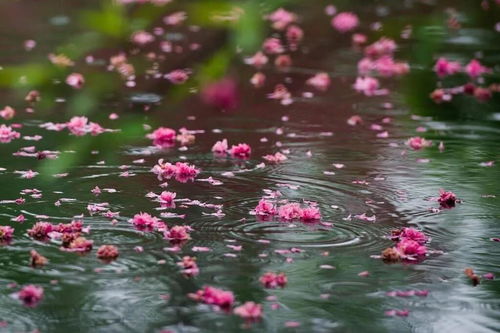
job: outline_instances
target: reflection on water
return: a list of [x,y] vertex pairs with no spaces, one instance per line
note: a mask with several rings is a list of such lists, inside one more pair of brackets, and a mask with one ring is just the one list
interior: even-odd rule
[[[236,15],[225,2],[211,6],[201,0],[158,7],[147,5],[115,6],[99,1],[52,4],[22,1],[0,4],[2,47],[0,62],[1,105],[13,105],[19,113],[11,122],[23,123],[22,136],[43,135],[40,141],[16,140],[0,147],[1,224],[16,227],[13,243],[0,247],[0,320],[8,323],[0,331],[82,332],[239,331],[243,320],[194,302],[186,296],[208,284],[233,291],[238,302],[255,301],[264,305],[263,319],[249,330],[319,332],[367,330],[371,332],[438,331],[490,332],[500,330],[498,282],[486,280],[474,288],[462,271],[471,266],[478,274],[499,273],[499,243],[490,239],[500,237],[498,196],[500,127],[497,120],[498,96],[485,103],[459,97],[449,104],[434,104],[428,97],[438,81],[431,68],[438,54],[466,61],[479,54],[490,67],[498,66],[498,32],[493,31],[499,8],[487,12],[470,4],[458,9],[464,29],[447,31],[447,6],[457,4],[428,1],[374,2],[360,6],[340,1],[337,7],[357,12],[371,43],[384,34],[399,40],[397,58],[410,62],[411,72],[403,78],[383,79],[383,85],[392,91],[388,96],[363,97],[352,90],[361,53],[351,46],[350,37],[333,32],[324,13],[325,1],[312,6],[291,1],[249,2],[242,6],[250,14],[239,24],[210,25],[205,12]],[[268,82],[259,90],[246,83],[254,72],[233,49],[241,45],[246,56],[266,35],[259,8],[269,12],[281,2],[300,14],[306,37],[290,68],[284,71],[264,66]],[[165,53],[165,59],[148,59],[147,52],[129,45],[129,31],[161,26],[158,19],[182,8],[197,26],[174,27],[160,37],[186,49],[192,41],[201,45],[201,50],[182,54]],[[58,243],[34,241],[25,233],[37,220],[65,223],[82,214],[95,248],[86,256],[60,251]],[[284,200],[317,202],[322,214],[322,223],[263,221],[250,214],[267,190],[280,191]],[[417,264],[400,263],[388,264],[371,257],[394,244],[387,237],[393,229],[406,226],[422,229],[432,240],[428,247],[435,252]],[[161,234],[135,230],[128,221],[139,212],[176,214],[163,220],[169,225],[189,224],[195,231],[178,252]],[[202,85],[226,74],[238,82],[239,108],[222,112],[201,102],[197,94]],[[149,170],[162,158],[166,161],[186,161],[202,169],[199,179],[211,177],[224,183],[216,186],[207,181],[181,182],[170,179],[166,190]],[[40,129],[42,122],[65,122],[75,115],[84,115],[104,126],[121,132],[81,137]],[[152,148],[143,136],[160,126],[200,130],[194,144],[163,149]],[[47,54],[58,51],[78,60],[86,81],[84,88],[76,91],[64,85],[65,71],[48,65]],[[138,72],[135,87],[105,69],[108,58],[118,51],[127,50]],[[240,161],[227,157],[215,157],[210,151],[213,144],[224,137],[232,144],[246,142],[252,146],[252,158]],[[26,309],[11,295],[20,288],[11,285],[39,284],[45,288],[45,297],[38,307]],[[331,74],[331,88],[310,98],[303,82],[321,70]],[[178,87],[154,78],[155,74],[191,67],[194,79]],[[433,200],[441,187],[454,192],[464,201],[453,209],[435,211],[439,204]],[[268,272],[285,272],[289,281],[285,289],[263,289],[258,278]],[[39,150],[60,150],[58,160],[12,156],[20,148],[33,145]],[[175,208],[160,209],[146,194],[165,190],[178,193]],[[295,96],[293,104],[286,106],[265,97],[282,81]],[[185,255],[195,256],[201,273],[195,278],[184,278],[177,264]],[[117,245],[120,258],[106,266],[94,254],[101,244]],[[35,86],[43,95],[33,114],[25,112],[24,95]],[[409,151],[403,142],[416,135],[434,141],[434,146],[418,151]],[[44,268],[34,269],[28,266],[29,249],[35,249],[51,261]],[[109,210],[120,214],[111,218],[89,214],[87,204],[108,203]],[[286,162],[261,166],[261,156],[289,149]],[[429,290],[428,296],[392,297],[386,292],[398,290]],[[41,196],[24,195],[26,202],[20,206],[10,201],[19,198],[23,189],[40,189]],[[386,317],[385,310],[409,309],[409,317]],[[41,174],[31,179],[21,179],[14,171],[31,169]],[[363,117],[363,125],[349,126],[345,121],[356,113]],[[222,216],[209,206],[190,204],[194,201],[223,206]],[[38,45],[28,53],[21,43],[34,38]],[[411,24],[414,33],[405,40],[399,35]],[[377,217],[374,223],[353,217],[362,214]],[[9,221],[21,213],[27,218],[23,224]],[[381,31],[369,30],[378,20],[384,24]],[[103,191],[98,197],[91,192],[96,187],[117,191]],[[301,323],[298,328],[284,328],[293,321]],[[387,129],[390,137],[376,136]],[[90,53],[96,61],[84,63]],[[17,80],[25,74],[28,85]],[[495,161],[491,168],[480,163]],[[442,140],[445,150],[437,149]]]

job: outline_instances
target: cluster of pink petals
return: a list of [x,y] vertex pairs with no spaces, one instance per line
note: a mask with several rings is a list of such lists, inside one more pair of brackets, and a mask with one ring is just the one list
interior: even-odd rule
[[164,77],[172,83],[177,85],[185,83],[189,78],[190,71],[181,69],[176,69],[165,75]]
[[311,86],[320,91],[325,91],[330,85],[331,81],[329,76],[328,73],[322,72],[320,72],[315,75],[307,80],[306,83],[307,85]]
[[317,221],[321,219],[321,214],[319,208],[312,204],[308,206],[303,208],[299,203],[287,203],[277,207],[277,206],[270,201],[262,198],[252,212],[254,214],[261,217],[272,217],[276,215],[281,219],[287,221],[296,220],[300,220],[304,222],[313,222]]
[[98,124],[94,122],[89,122],[87,117],[81,116],[76,116],[72,118],[71,117],[70,121],[65,124],[66,128],[74,135],[81,136],[85,135],[89,133],[94,136],[103,133],[108,130],[103,128]]
[[65,251],[82,253],[89,252],[92,250],[93,246],[93,241],[87,239],[83,237],[76,237],[70,242],[69,243],[66,248],[64,248]]
[[421,244],[425,244],[428,240],[427,236],[422,232],[418,230],[413,228],[409,228],[405,227],[400,230],[396,230],[392,231],[391,239],[396,240],[401,240],[406,239],[415,241]]
[[248,144],[244,143],[240,143],[237,145],[233,145],[229,151],[232,157],[243,159],[247,159],[250,157],[251,153],[251,148]]
[[461,65],[459,62],[455,61],[450,61],[443,57],[440,57],[436,62],[435,67],[434,65],[434,70],[438,76],[442,78],[446,76],[455,74],[461,71],[462,69]]
[[277,10],[266,16],[266,19],[272,22],[272,25],[274,29],[278,30],[282,30],[291,23],[295,22],[297,20],[297,16],[293,13],[286,10],[282,8],[277,9]]
[[304,36],[304,31],[299,26],[295,25],[292,25],[287,28],[286,33],[286,38],[288,42],[290,50],[294,51],[298,49],[298,45],[302,40]]
[[170,207],[174,205],[174,199],[175,199],[177,195],[175,192],[163,191],[162,191],[158,197],[158,200],[162,206],[165,206]]
[[134,215],[134,217],[128,221],[132,223],[133,223],[134,227],[138,229],[139,230],[148,230],[150,231],[156,228],[158,228],[159,225],[163,226],[163,222],[162,222],[157,218],[150,215],[151,214],[141,212],[141,213]]
[[189,240],[190,238],[190,233],[193,229],[189,226],[179,225],[177,225],[170,228],[164,232],[164,235],[165,239],[173,241],[182,241]]
[[[431,92],[430,97],[435,103],[449,102],[452,100],[454,95],[470,95],[476,98],[480,102],[484,102],[490,100],[494,92],[498,92],[498,88],[497,85],[493,84],[487,87],[476,86],[473,82],[469,82],[463,85],[447,88],[438,88]],[[440,78],[460,72],[464,72],[473,80],[482,81],[477,79],[481,78],[484,74],[488,74],[492,73],[492,69],[481,64],[477,59],[473,59],[466,65],[462,68],[460,63],[455,61],[448,61],[446,58],[442,57],[437,60],[434,70]]]
[[68,75],[66,79],[66,83],[70,86],[74,88],[78,89],[82,88],[85,82],[85,80],[82,74],[78,73],[73,73],[69,75]]
[[176,138],[176,131],[173,129],[164,127],[160,127],[151,133],[146,135],[147,138],[153,140],[153,145],[154,145],[160,148],[168,148],[174,146]]
[[183,162],[177,162],[174,164],[167,162],[163,162],[163,159],[159,159],[157,164],[153,167],[152,172],[157,175],[157,176],[160,181],[164,179],[171,179],[173,176],[177,180],[181,182],[185,182],[193,179],[199,174],[200,170],[193,165]]
[[459,201],[454,193],[450,191],[446,191],[440,188],[439,192],[439,196],[437,200],[443,208],[450,208],[454,207],[457,202],[459,202]]
[[359,74],[364,75],[368,75],[373,72],[377,72],[380,76],[389,77],[397,75],[403,75],[408,73],[410,69],[408,64],[405,62],[398,62],[393,59],[392,56],[385,55],[375,59],[368,57],[361,59],[358,63],[358,70]]
[[259,280],[264,287],[267,288],[273,289],[278,287],[283,288],[285,287],[288,281],[286,276],[285,273],[281,273],[267,272],[261,276]]
[[262,158],[271,163],[280,163],[286,160],[287,160],[287,156],[283,154],[280,152],[276,152],[275,154],[271,154],[263,156],[264,157]]
[[8,242],[12,240],[14,231],[14,228],[13,228],[9,226],[0,226],[0,243],[3,242]]
[[366,57],[374,58],[378,58],[384,56],[392,56],[396,50],[397,46],[394,40],[384,37],[382,37],[377,41],[365,47],[364,52]]
[[102,260],[109,261],[116,259],[119,255],[119,251],[117,247],[112,245],[103,245],[98,249],[97,253],[97,257]]
[[363,123],[363,122],[362,118],[358,115],[354,115],[347,119],[347,124],[351,126],[355,126]]
[[212,146],[211,151],[216,154],[219,155],[223,155],[227,153],[228,151],[228,143],[227,139],[223,138],[225,139],[218,141]]
[[188,295],[191,299],[221,308],[221,309],[228,310],[233,306],[234,302],[234,296],[231,291],[227,291],[213,287],[209,286],[205,286],[203,289],[199,290],[195,293],[192,293]]
[[25,285],[17,294],[18,299],[22,301],[25,306],[32,307],[36,306],[43,298],[44,294],[44,291],[42,287],[33,285]]
[[236,307],[233,311],[234,314],[239,316],[249,322],[254,322],[260,320],[262,317],[262,305],[254,302],[248,301],[250,302],[246,302],[240,306]]
[[251,57],[246,58],[244,61],[247,64],[253,66],[257,68],[260,68],[268,63],[268,58],[262,51],[258,51]]
[[427,253],[427,249],[425,245],[423,245],[416,241],[411,239],[403,238],[402,240],[397,243],[396,247],[397,249],[400,253],[402,257],[407,257],[422,256],[426,254]]
[[83,227],[83,222],[80,220],[74,220],[69,223],[65,224],[61,223],[52,227],[54,232],[63,233],[72,233],[83,232],[87,230]]
[[15,116],[16,112],[12,107],[8,106],[7,105],[4,109],[0,110],[0,117],[1,117],[6,120],[10,120],[11,119]]
[[150,33],[145,31],[137,31],[133,33],[131,37],[131,41],[136,44],[142,46],[150,43],[154,41],[155,40],[154,36]]
[[0,143],[10,143],[12,140],[21,138],[20,137],[20,133],[15,131],[9,126],[3,124],[1,125],[0,126]]
[[419,150],[423,148],[429,147],[432,145],[432,141],[429,141],[421,137],[412,137],[405,142],[405,144],[414,150]]
[[176,264],[182,268],[182,272],[185,276],[190,277],[191,277],[195,276],[199,274],[199,270],[198,266],[196,262],[196,258],[195,258],[188,256],[184,256],[181,261]]
[[485,74],[491,73],[491,69],[484,66],[477,60],[473,59],[466,65],[464,69],[467,74],[472,78],[474,79],[479,77]]
[[349,12],[340,12],[332,18],[331,23],[334,28],[338,31],[342,33],[344,33],[352,30],[356,28],[359,24],[359,20],[357,15],[353,13]]
[[280,39],[273,37],[269,38],[267,38],[263,43],[262,48],[265,53],[270,54],[279,54],[284,53],[285,49]]
[[275,205],[272,202],[265,199],[261,199],[258,204],[254,209],[255,214],[258,216],[266,217],[267,216],[272,216],[276,214],[277,213],[277,209]]
[[413,228],[404,228],[400,230],[396,230],[392,232],[391,239],[397,242],[396,247],[388,248],[383,251],[381,256],[384,261],[393,262],[401,260],[415,260],[424,256],[427,254],[428,250],[424,244],[429,241],[429,238],[422,232]]
[[394,61],[393,54],[397,47],[395,42],[391,39],[383,37],[380,39],[364,48],[365,57],[358,62],[358,73],[363,76],[372,74],[374,72],[378,73],[381,76],[388,77],[398,75],[403,75],[408,73],[410,69],[408,64],[405,62]]
[[362,93],[366,96],[372,96],[380,94],[379,87],[379,83],[378,79],[368,76],[364,76],[366,77],[359,77],[357,78],[353,87],[358,92]]
[[29,236],[37,240],[45,240],[49,238],[49,234],[54,231],[55,231],[55,226],[52,224],[48,222],[37,222],[32,227],[32,228],[27,231]]
[[288,105],[292,103],[293,101],[292,96],[288,89],[287,89],[285,85],[281,84],[277,84],[274,89],[273,93],[268,94],[268,98],[273,99],[280,100],[282,105]]

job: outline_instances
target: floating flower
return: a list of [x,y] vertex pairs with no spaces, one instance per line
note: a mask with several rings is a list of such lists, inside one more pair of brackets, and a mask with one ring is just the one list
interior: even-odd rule
[[477,60],[473,59],[464,68],[466,73],[472,78],[477,78],[483,75],[484,74],[491,73],[491,69],[484,66]]
[[437,61],[434,67],[434,70],[438,76],[442,78],[443,77],[450,75],[452,75],[461,71],[461,66],[459,62],[453,61],[448,61],[446,58],[442,57],[437,60]]
[[317,89],[317,90],[324,91],[329,87],[331,81],[329,76],[328,73],[322,72],[318,73],[306,81],[306,84],[311,86]]
[[31,250],[30,253],[30,265],[33,267],[41,267],[48,263],[48,259],[40,254],[36,251],[35,250]]
[[347,119],[347,124],[351,126],[355,126],[363,123],[363,122],[362,118],[358,115],[354,115]]
[[211,151],[215,153],[216,154],[223,155],[221,154],[226,154],[228,150],[228,143],[227,139],[222,139],[224,140],[218,141],[212,146]]
[[17,295],[19,300],[21,300],[25,306],[32,307],[36,306],[43,298],[44,294],[44,291],[42,287],[33,285],[27,285],[20,290]]
[[356,28],[359,24],[359,20],[357,15],[353,13],[349,12],[342,12],[334,16],[331,22],[332,26],[338,31],[342,33],[344,33],[352,30]]
[[163,159],[159,159],[157,165],[155,165],[151,171],[158,176],[158,178],[160,181],[164,179],[169,179],[175,176],[175,179],[181,182],[185,182],[193,179],[199,174],[200,170],[193,165],[183,162],[177,162],[176,164],[172,164],[168,162],[163,162]]
[[186,70],[178,69],[172,71],[164,76],[167,79],[172,83],[175,84],[182,84],[186,82],[189,78],[189,72]]
[[136,228],[140,230],[153,230],[159,221],[159,219],[150,215],[150,214],[141,212],[141,213],[134,215],[134,216],[129,222],[133,223]]
[[385,261],[390,262],[395,262],[400,260],[401,258],[400,252],[395,248],[392,247],[384,249],[381,254],[381,258]]
[[252,302],[245,302],[243,305],[239,306],[234,309],[233,313],[241,317],[247,321],[252,322],[260,320],[262,317],[262,306],[263,305]]
[[353,87],[356,91],[361,92],[365,95],[367,96],[371,96],[375,95],[379,88],[379,81],[375,78],[367,76],[365,77],[358,77]]
[[0,243],[9,242],[12,240],[14,231],[14,228],[13,228],[9,226],[0,226]]
[[259,280],[264,287],[267,288],[273,289],[278,287],[283,288],[285,287],[288,281],[287,277],[285,273],[281,273],[267,272],[261,276]]
[[250,82],[255,88],[259,88],[263,86],[266,80],[266,76],[262,73],[260,72],[258,72],[254,74],[250,80]]
[[20,138],[20,133],[15,131],[9,126],[3,124],[1,125],[0,126],[0,143],[10,143],[12,140]]
[[153,140],[153,145],[154,145],[160,148],[166,148],[171,147],[175,144],[176,136],[176,131],[173,129],[164,127],[160,127],[151,133],[146,135],[147,138]]
[[206,304],[213,305],[225,310],[229,310],[233,306],[234,300],[234,296],[231,291],[227,291],[209,286],[205,286],[202,290],[198,290],[196,293],[187,295],[191,298],[197,301],[202,302]]
[[464,271],[464,273],[471,281],[474,287],[480,283],[480,277],[474,273],[473,269],[471,268],[466,268]]
[[188,226],[176,225],[165,231],[164,235],[165,239],[171,240],[174,241],[182,241],[190,239],[190,235],[189,234],[192,230],[192,228]]
[[285,50],[280,40],[280,39],[272,37],[265,40],[262,46],[262,47],[264,51],[265,52],[269,54],[280,54],[284,52]]
[[32,228],[27,231],[29,236],[37,240],[45,240],[49,238],[49,233],[55,231],[55,226],[50,223],[46,222],[37,222]]
[[251,57],[245,59],[244,62],[249,65],[253,66],[257,68],[260,68],[266,64],[267,64],[268,60],[268,58],[263,52],[259,51],[256,53]]
[[4,118],[5,120],[9,120],[13,118],[15,116],[16,112],[12,107],[8,106],[7,105],[4,109],[0,110],[0,117]]
[[174,199],[175,199],[177,194],[174,192],[164,191],[159,195],[158,200],[160,201],[161,205],[169,206],[173,206],[174,204]]
[[83,86],[85,82],[85,80],[82,74],[78,73],[71,73],[66,79],[66,83],[70,86],[77,89],[81,89]]
[[286,33],[286,38],[289,44],[291,49],[294,50],[296,49],[298,43],[302,40],[304,36],[304,32],[303,31],[300,27],[296,25],[292,25],[287,28]]
[[321,219],[321,216],[319,208],[312,206],[304,208],[303,208],[300,213],[300,217],[301,221],[306,222],[312,222],[317,221]]
[[404,228],[400,230],[394,230],[392,233],[392,239],[396,240],[400,240],[405,239],[412,240],[418,242],[419,244],[423,244],[427,242],[427,238],[424,233],[416,229],[412,228]]
[[250,156],[251,152],[251,148],[248,144],[244,143],[241,143],[237,145],[233,145],[230,151],[231,155],[234,157],[242,159],[248,159]]
[[451,208],[455,206],[456,202],[458,202],[456,195],[452,192],[450,191],[446,191],[440,188],[439,193],[440,197],[439,195],[438,201],[443,208]]
[[296,21],[297,17],[294,13],[288,11],[282,8],[278,9],[267,16],[266,19],[272,22],[273,22],[273,28],[277,30],[282,30],[288,25],[291,23]]
[[132,34],[131,39],[132,42],[141,46],[145,45],[154,41],[155,38],[154,37],[151,33],[144,31],[137,31]]
[[396,43],[391,39],[384,37],[382,37],[382,38],[372,44],[367,46],[364,50],[365,55],[369,57],[375,58],[380,57],[384,55],[392,55],[395,51],[397,47]]
[[419,137],[412,137],[405,142],[405,144],[414,150],[419,150],[423,148],[428,147],[432,145],[432,141],[429,141],[423,138]]
[[119,255],[119,251],[117,247],[112,245],[103,245],[98,249],[97,253],[97,257],[100,259],[107,261],[115,260]]
[[77,237],[69,243],[68,249],[71,251],[76,252],[84,253],[85,252],[89,252],[92,250],[93,246],[93,241],[91,240],[87,240],[86,238],[82,237]]
[[298,203],[289,203],[284,205],[283,205],[278,208],[278,214],[281,219],[288,220],[298,219],[300,218],[302,213],[302,209]]
[[268,216],[276,214],[276,209],[273,203],[265,199],[261,199],[258,204],[255,208],[254,211],[256,215],[261,216]]
[[396,245],[397,250],[404,256],[421,256],[426,254],[427,252],[427,248],[423,245],[422,245],[418,242],[413,240],[404,238]]
[[188,256],[184,256],[181,261],[176,264],[182,268],[182,272],[185,276],[190,277],[191,277],[195,276],[199,274],[199,269],[196,262],[196,258],[195,258]]
[[271,163],[280,163],[286,160],[287,160],[287,156],[279,152],[274,153],[276,154],[270,155],[272,154],[263,156],[264,157],[262,158]]

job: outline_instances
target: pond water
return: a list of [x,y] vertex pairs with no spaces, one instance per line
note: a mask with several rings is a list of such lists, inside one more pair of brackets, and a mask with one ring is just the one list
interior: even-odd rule
[[[500,218],[499,191],[500,105],[497,91],[483,103],[474,97],[457,95],[451,102],[435,103],[428,95],[437,87],[454,87],[469,82],[465,75],[441,81],[431,68],[441,55],[465,64],[475,58],[493,70],[476,84],[486,86],[498,82],[500,57],[499,6],[493,1],[403,1],[335,2],[338,11],[355,12],[361,21],[356,31],[367,36],[367,44],[353,47],[350,32],[343,34],[331,27],[326,1],[173,2],[162,6],[91,1],[40,2],[23,0],[0,2],[0,109],[9,104],[17,111],[15,117],[0,122],[14,127],[22,137],[0,145],[0,225],[16,228],[12,240],[0,246],[0,332],[234,332],[243,330],[259,332],[489,332],[500,331],[500,283],[486,274],[500,275]],[[304,37],[287,68],[276,68],[273,55],[260,71],[267,76],[264,86],[256,89],[248,82],[257,69],[244,63],[269,36],[279,36],[262,17],[281,6],[297,14]],[[398,42],[394,58],[409,63],[410,72],[398,77],[378,77],[383,91],[369,97],[353,89],[364,47],[385,36]],[[93,242],[93,251],[80,254],[61,250],[61,239],[34,240],[28,232],[36,222],[66,223],[80,219],[90,230],[82,235]],[[207,285],[234,292],[235,308],[250,300],[263,305],[262,319],[250,324],[236,315],[188,297]],[[261,198],[275,196],[275,201],[318,205],[322,219],[310,222],[257,217],[251,213]],[[421,230],[427,237],[427,255],[391,262],[380,260],[380,252],[395,245],[391,231],[407,227]],[[162,231],[137,230],[129,220],[142,211],[160,218],[170,229],[177,224],[192,227],[189,240],[178,243],[166,240]],[[105,128],[121,130],[82,136],[42,128],[47,122],[62,123],[83,115]],[[151,170],[159,160],[190,163],[202,170],[195,180],[158,179]],[[194,130],[195,141],[166,148],[154,147],[146,135],[159,127]],[[226,137],[230,145],[247,142],[253,151],[247,160],[212,154],[213,143]],[[124,52],[136,71],[135,79],[124,80],[109,66],[109,57]],[[15,293],[30,283],[44,288],[44,297],[35,307],[24,306]],[[285,272],[288,282],[284,288],[266,289],[259,280],[265,272]],[[186,83],[173,86],[162,74],[185,67],[192,73]],[[318,72],[327,72],[332,84],[323,92],[304,83]],[[130,42],[130,33],[143,29],[154,33],[156,40],[141,47]],[[441,189],[454,192],[461,202],[446,210],[435,199]],[[207,93],[206,83],[225,77],[227,86],[216,86],[223,96],[200,99],[200,89]],[[195,257],[200,274],[188,278],[178,264],[185,255]],[[119,251],[118,259],[104,262],[95,255],[101,245],[115,245]],[[278,84],[284,84],[293,96],[291,104],[268,98]],[[74,67],[57,67],[47,59],[49,53],[64,54],[75,62]],[[176,192],[175,207],[164,207],[149,193]],[[162,18],[178,11],[187,11],[187,22],[167,26]],[[404,143],[413,136],[431,140],[433,145],[415,151]],[[65,84],[67,75],[74,72],[81,73],[86,81],[79,90]],[[49,260],[43,267],[30,267],[30,250],[35,250]],[[41,100],[32,105],[24,101],[27,91],[40,90]],[[278,163],[267,162],[261,156],[282,152],[288,159]],[[469,266],[481,280],[476,287],[463,271]],[[348,125],[353,115],[362,117],[362,124]],[[39,153],[46,150],[58,152],[55,159]],[[39,173],[32,179],[19,172],[29,170]],[[36,47],[26,49],[26,40],[36,40]],[[21,214],[25,222],[12,221]]]

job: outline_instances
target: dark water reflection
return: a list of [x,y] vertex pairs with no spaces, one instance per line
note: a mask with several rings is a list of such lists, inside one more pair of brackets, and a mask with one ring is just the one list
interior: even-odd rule
[[[167,328],[177,332],[229,332],[242,330],[240,318],[212,311],[185,296],[207,284],[234,291],[237,300],[264,303],[264,320],[249,329],[254,331],[375,332],[491,332],[500,330],[500,288],[497,280],[486,281],[474,289],[462,272],[468,266],[480,273],[498,273],[500,245],[489,238],[500,237],[498,193],[499,166],[481,167],[480,162],[498,161],[500,136],[498,102],[438,106],[425,102],[436,81],[419,50],[428,46],[424,37],[445,39],[445,50],[433,49],[434,54],[455,54],[468,61],[476,51],[482,51],[490,65],[498,65],[498,37],[489,21],[451,35],[432,24],[442,23],[447,3],[408,1],[397,3],[376,1],[361,5],[338,4],[356,12],[366,21],[387,20],[386,33],[395,36],[408,23],[422,30],[401,44],[400,56],[410,61],[412,72],[408,77],[384,82],[393,92],[387,97],[362,98],[351,89],[360,53],[350,47],[349,39],[333,33],[323,12],[326,3],[318,0],[318,7],[295,4],[308,34],[304,54],[297,55],[294,66],[284,73],[267,67],[269,82],[262,90],[254,90],[246,83],[253,72],[238,59],[226,71],[240,83],[241,105],[236,111],[223,113],[203,105],[195,95],[145,81],[136,88],[124,88],[108,79],[109,87],[78,95],[57,84],[46,88],[44,101],[34,116],[23,114],[14,120],[24,124],[23,135],[43,134],[44,140],[35,143],[21,140],[0,147],[1,200],[15,200],[25,188],[39,188],[42,198],[27,198],[25,205],[0,204],[1,224],[16,227],[13,244],[0,247],[0,319],[8,322],[5,332],[23,332],[38,329],[43,332],[157,332]],[[100,8],[98,1],[49,4],[22,1],[0,4],[2,42],[1,67],[39,60],[73,36],[81,36],[86,31],[79,23],[80,11]],[[159,234],[136,231],[127,221],[141,210],[158,216],[157,205],[145,197],[148,192],[161,192],[157,178],[149,171],[159,158],[171,161],[186,160],[202,169],[201,179],[211,176],[223,182],[220,186],[198,181],[182,184],[171,179],[168,188],[180,197],[223,206],[224,217],[213,216],[214,209],[180,205],[167,211],[186,215],[186,219],[164,219],[170,225],[186,223],[194,228],[192,238],[178,253],[169,251],[170,244]],[[80,256],[60,251],[55,243],[34,242],[25,232],[44,214],[49,222],[66,222],[83,213],[95,245],[110,244],[119,246],[120,258],[106,266],[92,254]],[[259,221],[249,214],[267,189],[279,190],[286,199],[317,201],[327,226]],[[370,257],[393,244],[386,237],[394,227],[416,226],[432,237],[431,248],[443,254],[432,254],[419,264],[386,264]],[[264,97],[287,76],[290,90],[304,92],[303,81],[320,70],[332,73],[332,88],[312,98],[300,98],[287,108]],[[124,128],[124,134],[106,133],[96,137],[73,138],[65,132],[50,132],[37,128],[42,121],[63,121],[84,112],[107,128]],[[185,152],[175,147],[163,151],[150,148],[143,125],[205,130]],[[253,147],[252,159],[242,162],[214,157],[209,151],[214,142],[226,137],[231,143],[246,142]],[[40,306],[28,310],[12,297],[8,283],[43,285],[46,295]],[[40,149],[61,150],[60,160],[44,161],[12,156],[20,147],[34,144]],[[454,191],[464,202],[455,208],[436,213],[429,210],[438,204],[429,200],[442,188]],[[283,290],[264,290],[257,279],[267,271],[284,271],[290,284]],[[184,255],[196,255],[201,275],[191,279],[183,277],[176,264]],[[115,225],[102,216],[88,216],[88,203],[108,202],[112,212],[121,212]],[[434,140],[434,146],[420,152],[407,151],[404,141],[415,134]],[[262,156],[281,149],[291,150],[284,164],[260,166]],[[224,45],[224,33],[209,31],[199,39],[213,52]],[[32,247],[51,260],[44,269],[29,268],[27,255]],[[386,291],[411,289],[430,290],[428,297],[389,297]],[[2,104],[19,105],[24,92],[6,88],[1,90]],[[390,138],[378,138],[368,125],[389,116],[393,121],[382,126],[390,132]],[[22,40],[35,37],[40,45],[31,54],[22,51]],[[473,22],[483,14],[463,3],[459,9]],[[15,170],[38,170],[41,175],[30,180],[18,179]],[[173,57],[174,69],[209,56],[202,53],[197,59]],[[409,317],[385,317],[387,309],[410,309]],[[345,122],[353,114],[362,114],[365,125],[350,127]],[[364,213],[378,217],[375,223],[346,217]],[[95,197],[90,191],[96,186],[118,190]],[[33,24],[21,26],[11,15],[21,13]],[[21,213],[27,217],[23,225],[8,221]],[[303,253],[279,254],[276,250],[302,248]],[[68,97],[67,103],[51,104],[51,97]],[[299,328],[284,328],[287,321],[300,321]],[[106,118],[113,111],[121,115],[116,122]],[[192,247],[209,247],[210,252],[194,252]],[[440,153],[436,145],[442,140],[447,148]],[[54,179],[53,174],[68,172],[68,177]],[[387,101],[394,105],[389,111],[381,106]],[[371,272],[369,277],[357,276],[362,270]],[[426,133],[415,132],[419,125],[428,129]],[[228,245],[242,245],[242,251],[233,250]],[[434,116],[415,119],[414,113]],[[145,10],[145,18],[153,20],[155,16]],[[144,247],[144,253],[135,252],[137,245]],[[133,176],[119,177],[127,169]],[[93,83],[106,74],[95,74]],[[354,184],[354,180],[364,180],[368,184]],[[272,302],[281,306],[271,311]],[[334,163],[346,164],[337,170]],[[276,302],[265,299],[276,295]],[[133,162],[145,158],[143,165]]]

